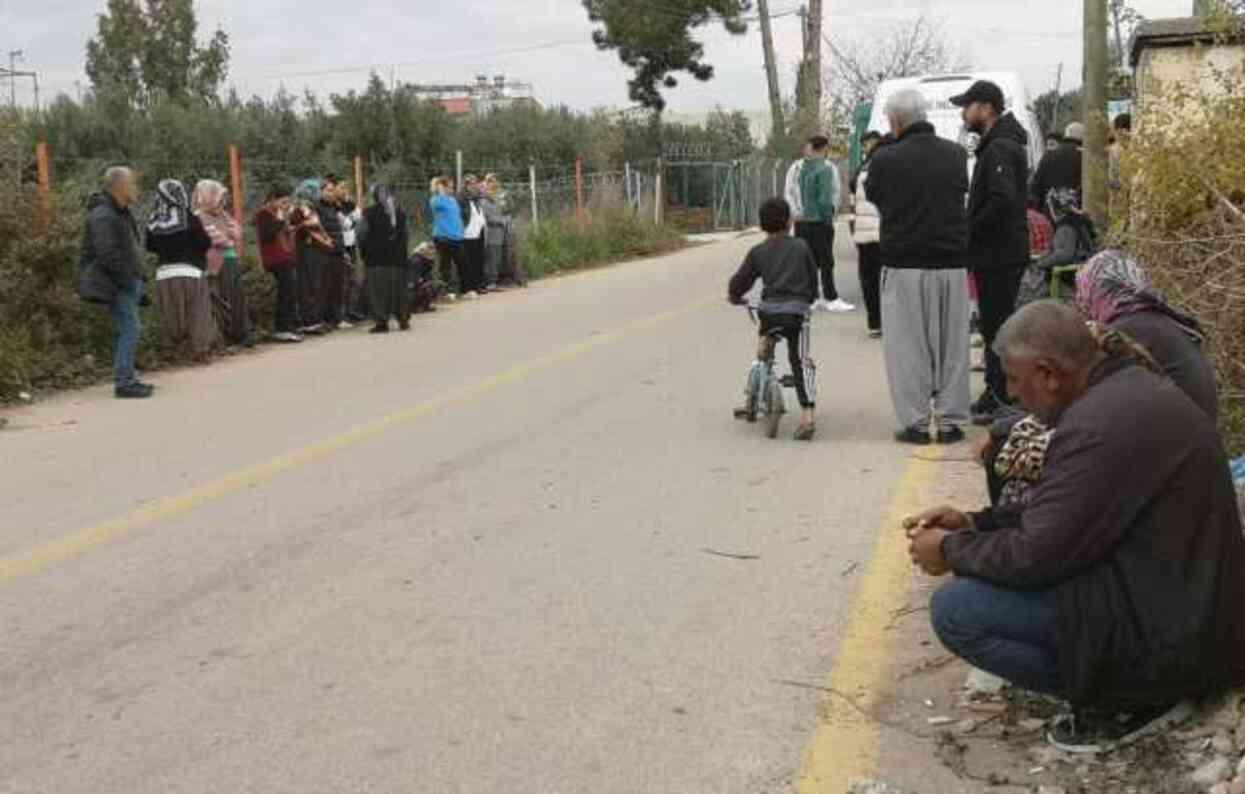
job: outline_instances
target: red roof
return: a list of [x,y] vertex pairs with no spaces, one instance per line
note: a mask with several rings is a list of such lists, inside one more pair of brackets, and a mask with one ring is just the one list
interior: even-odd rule
[[439,101],[444,110],[451,115],[466,115],[472,113],[472,103],[470,97],[454,97],[452,98],[442,98]]

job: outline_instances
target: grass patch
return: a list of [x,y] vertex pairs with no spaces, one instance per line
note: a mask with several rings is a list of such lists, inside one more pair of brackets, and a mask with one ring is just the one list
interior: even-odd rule
[[521,235],[519,253],[528,278],[535,279],[596,266],[624,259],[666,253],[683,247],[685,241],[681,232],[638,217],[634,212],[622,207],[612,207],[595,211],[581,219],[564,216],[541,221],[540,225],[528,227]]

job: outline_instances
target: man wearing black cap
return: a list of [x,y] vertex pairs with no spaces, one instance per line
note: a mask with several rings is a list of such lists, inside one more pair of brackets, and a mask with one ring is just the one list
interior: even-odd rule
[[1003,91],[990,81],[977,81],[966,93],[952,98],[951,103],[961,108],[965,127],[980,136],[968,203],[969,229],[968,265],[977,283],[981,333],[985,341],[986,390],[972,408],[974,423],[988,424],[1007,397],[1006,378],[993,346],[998,331],[1014,312],[1021,279],[1030,257],[1026,198],[1029,174],[1027,147],[1028,135],[1012,113],[1006,111]]

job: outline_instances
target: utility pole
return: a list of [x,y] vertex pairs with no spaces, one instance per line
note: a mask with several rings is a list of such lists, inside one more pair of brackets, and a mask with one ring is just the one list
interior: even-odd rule
[[1107,34],[1108,23],[1107,0],[1084,0],[1084,96],[1083,117],[1086,128],[1086,138],[1084,146],[1083,191],[1084,209],[1099,229],[1105,229],[1107,210],[1108,131],[1107,116],[1108,55]]
[[823,91],[822,86],[822,57],[823,23],[823,0],[808,0],[808,34],[806,54],[808,74],[808,107],[810,114],[810,132],[820,128]]
[[16,106],[16,81],[17,77],[16,66],[16,61],[23,57],[23,50],[12,50],[8,52],[9,58],[9,72],[11,100],[11,105],[15,110]]
[[1061,61],[1058,65],[1055,87],[1055,99],[1053,107],[1050,132],[1060,134],[1059,124],[1062,101],[1062,76],[1064,64]]
[[758,0],[758,9],[764,54],[764,62],[766,73],[771,111],[772,127],[771,140],[775,145],[784,139],[786,132],[784,113],[777,72],[777,68],[772,35],[771,19],[769,13],[768,0]]

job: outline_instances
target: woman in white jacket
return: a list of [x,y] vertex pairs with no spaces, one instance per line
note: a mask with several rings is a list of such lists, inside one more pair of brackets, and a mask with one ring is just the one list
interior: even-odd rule
[[853,238],[858,250],[859,276],[866,309],[869,337],[879,339],[882,335],[880,296],[882,266],[880,244],[880,217],[877,207],[866,199],[866,187],[870,158],[883,139],[877,131],[871,131],[862,136],[861,143],[865,153],[865,159],[851,185],[853,204],[852,226]]

